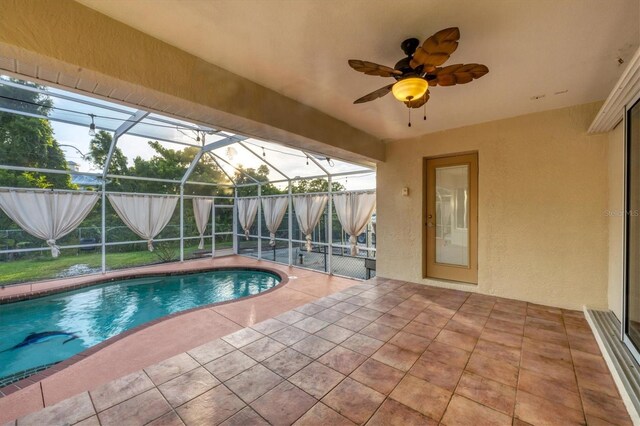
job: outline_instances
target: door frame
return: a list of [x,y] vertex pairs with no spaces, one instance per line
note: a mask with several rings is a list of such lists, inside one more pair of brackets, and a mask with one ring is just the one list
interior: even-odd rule
[[629,118],[629,113],[632,107],[636,105],[640,100],[640,93],[638,93],[625,106],[623,119],[622,123],[624,136],[624,204],[623,245],[623,250],[622,299],[622,317],[620,334],[620,338],[636,360],[640,363],[640,352],[638,347],[631,340],[628,333],[628,308],[629,300],[628,295],[629,281],[629,269],[630,265],[629,258],[629,247],[630,241],[629,237],[630,203],[630,187],[631,187],[629,170],[631,145],[629,139],[629,127],[631,124]]
[[[479,181],[479,156],[477,150],[423,158],[423,172],[422,233],[422,250],[423,278],[443,280],[473,284],[477,285],[478,281],[478,215]],[[429,236],[430,230],[435,234],[436,230],[428,227],[428,214],[435,216],[435,193],[429,194],[429,184],[435,180],[435,167],[430,177],[428,165],[430,161],[442,162],[442,166],[469,165],[469,179],[468,186],[470,194],[476,197],[470,196],[469,209],[469,226],[468,230],[469,252],[469,266],[435,265],[435,235],[431,240]],[[430,263],[430,256],[433,256],[434,261]]]

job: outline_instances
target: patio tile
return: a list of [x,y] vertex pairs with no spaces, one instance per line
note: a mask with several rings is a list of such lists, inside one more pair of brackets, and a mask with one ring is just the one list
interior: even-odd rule
[[326,394],[346,377],[333,369],[329,368],[318,362],[313,362],[289,378],[289,381],[317,399],[321,399]]
[[464,372],[454,393],[464,396],[469,399],[506,414],[512,416],[514,411],[516,396],[516,389],[486,378],[477,375]]
[[516,397],[515,417],[532,424],[548,424],[581,425],[585,425],[585,419],[582,411],[574,410],[560,404],[530,394],[519,390]]
[[342,342],[355,333],[350,330],[332,324],[326,327],[315,334],[317,336],[330,341],[334,343],[338,344]]
[[479,337],[480,340],[485,340],[501,344],[507,346],[515,348],[522,348],[522,343],[523,337],[518,335],[513,334],[496,330],[485,328]]
[[293,326],[289,326],[281,330],[270,335],[270,337],[276,340],[285,345],[289,346],[303,339],[310,334],[300,329]]
[[253,325],[250,327],[255,330],[265,335],[269,335],[286,327],[288,324],[278,320],[274,318],[271,318]]
[[262,365],[258,364],[250,368],[229,380],[225,382],[226,386],[243,400],[248,403],[253,401],[279,384],[283,379],[278,375]]
[[438,314],[432,311],[424,311],[417,315],[414,319],[414,321],[425,324],[440,328],[445,326],[449,320],[449,318]]
[[390,310],[388,313],[389,314],[403,318],[409,321],[413,320],[425,307],[403,306],[404,302]]
[[584,410],[587,415],[598,417],[619,425],[631,425],[632,423],[624,404],[620,398],[615,398],[599,392],[587,389],[583,389],[581,392],[584,406]]
[[571,352],[569,348],[563,345],[558,345],[553,343],[532,339],[524,336],[522,348],[525,351],[533,352],[548,358],[556,359],[564,361],[571,362]]
[[98,412],[117,404],[134,396],[144,392],[154,387],[153,383],[143,371],[138,371],[105,384],[90,392],[94,407]]
[[371,309],[364,307],[361,308],[351,313],[351,315],[371,321],[373,321],[378,318],[382,315],[382,313],[376,310]]
[[580,396],[577,392],[577,388],[571,389],[562,382],[554,380],[548,376],[538,374],[526,369],[521,369],[518,382],[518,390],[524,391],[537,396],[541,397],[577,410],[582,410],[582,402]]
[[425,416],[418,412],[392,399],[387,399],[378,410],[367,424],[367,426],[405,426],[409,425],[416,426],[436,426],[438,422]]
[[387,313],[376,319],[375,323],[383,325],[397,329],[401,329],[411,321],[407,319],[399,316]]
[[297,426],[315,426],[319,425],[342,426],[354,426],[355,424],[346,418],[342,416],[321,402],[318,402],[297,421],[294,425]]
[[369,325],[361,330],[360,329],[360,333],[379,340],[387,341],[397,333],[396,329],[384,325],[378,324],[374,322]]
[[309,316],[316,314],[321,311],[325,309],[324,308],[318,305],[311,303],[309,303],[302,306],[295,308],[294,310]]
[[201,364],[205,364],[214,360],[235,350],[233,346],[220,339],[217,339],[190,350],[188,354]]
[[559,333],[542,329],[531,327],[524,327],[524,336],[532,339],[564,346],[569,348],[569,343],[568,336],[564,333]]
[[445,364],[465,368],[471,354],[470,352],[445,344],[433,341],[421,357],[421,358],[429,360],[438,361]]
[[439,362],[427,360],[423,358],[416,361],[409,371],[409,374],[432,383],[445,389],[451,391],[455,389],[459,379],[463,372],[462,368],[448,365]]
[[432,304],[427,308],[427,312],[435,313],[448,319],[451,319],[457,313],[457,309],[453,308],[449,308],[443,305],[442,302],[436,302]]
[[340,302],[335,299],[328,297],[325,297],[312,301],[312,303],[321,306],[325,308],[329,308]]
[[588,368],[589,370],[601,373],[609,373],[609,370],[603,357],[599,355],[595,355],[588,353],[575,350],[571,350],[571,355],[573,360],[573,364],[578,368]]
[[322,400],[322,402],[339,413],[357,424],[362,424],[366,422],[385,399],[384,395],[372,389],[349,378],[346,378],[327,395]]
[[434,340],[434,341],[446,344],[468,351],[472,351],[476,344],[478,338],[471,336],[448,330],[443,329]]
[[387,343],[381,347],[378,351],[371,356],[371,358],[377,360],[402,371],[408,371],[418,358],[420,355],[414,352],[409,351],[392,344]]
[[509,364],[490,358],[473,353],[466,367],[466,370],[486,378],[492,379],[511,387],[516,387],[518,375],[518,368]]
[[236,350],[209,363],[203,366],[218,379],[223,382],[238,374],[256,364],[256,361],[246,355],[240,351]]
[[[185,426],[185,424],[175,412],[172,411],[146,424],[146,426]],[[96,417],[96,422],[95,426],[100,426]],[[75,426],[83,426],[85,425],[78,424]]]
[[251,408],[247,406],[231,417],[219,425],[224,426],[269,426],[269,423],[261,417]]
[[575,383],[575,374],[570,362],[548,358],[529,351],[523,351],[521,361],[521,367],[538,373],[552,377],[563,382],[571,383]]
[[145,424],[171,411],[171,407],[159,391],[154,388],[131,399],[125,401],[98,414],[101,425],[106,426],[114,425],[115,426]]
[[454,395],[442,419],[442,424],[449,426],[458,425],[465,426],[471,424],[483,424],[501,426],[499,425],[510,426],[512,423],[512,417],[491,409],[458,395]]
[[356,332],[360,331],[360,330],[371,323],[368,320],[351,315],[347,315],[335,323],[336,325],[350,330]]
[[39,426],[51,424],[73,424],[96,414],[88,393],[85,392],[74,397],[70,398],[18,419],[18,424],[28,426]]
[[332,309],[326,309],[320,312],[319,312],[312,317],[325,321],[329,323],[333,323],[345,317],[348,314]]
[[410,351],[415,352],[420,355],[425,351],[431,342],[429,339],[403,331],[400,331],[393,337],[388,341],[391,343],[402,348]]
[[[99,420],[97,416],[98,415],[95,415],[90,417],[75,424],[74,426],[100,426]],[[11,422],[10,424],[11,426],[15,426],[15,422]],[[183,426],[182,422],[180,422],[180,426]],[[7,426],[9,425],[5,425],[3,426]],[[151,424],[154,422],[150,423]]]
[[263,365],[282,377],[287,378],[289,377],[313,361],[313,360],[305,355],[290,348],[288,348],[262,362]]
[[224,385],[220,385],[191,400],[185,404],[177,408],[176,411],[186,425],[217,424],[222,422],[235,414],[245,407],[245,403],[226,387]]
[[521,353],[520,349],[507,346],[497,343],[485,340],[482,340],[478,342],[473,351],[474,354],[478,354],[490,358],[510,364],[517,367],[520,362]]
[[286,346],[268,337],[265,337],[247,345],[242,348],[241,347],[241,351],[252,358],[257,361],[262,361],[267,358],[283,350]]
[[444,413],[451,396],[450,392],[426,381],[417,378],[407,374],[390,395],[391,398],[435,420],[439,421]]
[[275,319],[290,325],[303,319],[307,316],[305,314],[295,311],[289,311],[275,317]]
[[360,295],[356,295],[344,301],[353,305],[359,306],[361,307],[366,305],[371,302],[372,299],[369,297],[364,297]]
[[596,372],[592,370],[578,367],[576,367],[575,370],[578,382],[579,389],[586,389],[598,391],[614,397],[619,397],[619,393],[611,375],[612,374]]
[[259,398],[252,404],[252,408],[272,425],[290,425],[298,419],[316,403],[315,399],[300,389],[290,383],[285,381]]
[[291,346],[294,349],[314,359],[318,358],[336,346],[335,344],[327,340],[321,338],[314,335],[311,335],[307,337]]
[[485,328],[492,329],[500,331],[514,334],[518,335],[522,335],[525,328],[523,324],[515,323],[494,318],[490,317],[485,324]]
[[373,359],[368,359],[354,371],[350,376],[353,379],[385,395],[389,394],[400,381],[405,373],[401,371]]
[[591,337],[586,338],[574,336],[568,336],[569,344],[571,349],[589,353],[601,356],[601,353],[595,338]]
[[301,329],[307,332],[312,334],[318,331],[329,325],[329,322],[324,321],[313,317],[308,317],[293,324],[293,326]]
[[338,293],[329,294],[327,297],[332,298],[339,301],[344,301],[354,296],[351,295],[338,292]]
[[158,388],[170,404],[174,407],[176,407],[214,387],[221,382],[203,367],[199,367],[186,373],[159,386]]
[[332,310],[333,309],[346,314],[350,314],[359,309],[361,307],[360,306],[348,303],[349,302],[340,302],[332,307]]
[[408,324],[402,329],[403,331],[423,337],[432,340],[441,332],[441,328],[428,325],[415,321],[413,321]]
[[161,362],[145,368],[145,371],[156,385],[159,385],[168,381],[200,366],[199,363],[186,353],[183,353]]
[[356,333],[340,344],[342,346],[364,355],[369,356],[376,352],[384,343],[384,342],[365,335],[364,334]]
[[264,335],[250,328],[245,328],[226,336],[222,338],[225,341],[235,347],[238,348],[242,347],[259,339],[265,336]]
[[348,349],[341,346],[337,346],[318,359],[319,362],[345,375],[348,375],[363,362],[368,358],[363,355]]
[[520,325],[524,325],[526,320],[526,316],[521,314],[503,312],[493,310],[490,315],[490,319],[495,319],[504,321]]

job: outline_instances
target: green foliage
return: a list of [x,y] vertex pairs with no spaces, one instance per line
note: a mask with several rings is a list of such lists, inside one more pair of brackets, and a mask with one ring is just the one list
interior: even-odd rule
[[[89,156],[94,165],[101,169],[104,169],[107,156],[113,140],[111,133],[101,130],[96,135],[90,142],[89,149]],[[128,170],[126,157],[121,150],[122,149],[116,147],[113,151],[108,171],[109,174],[125,174]]]
[[[292,186],[292,193],[307,193],[328,192],[329,187],[328,182],[329,181],[325,179],[318,178],[310,180],[304,179],[295,182]],[[346,189],[341,183],[337,182],[333,182],[331,187],[333,192],[343,191]]]
[[[64,154],[54,137],[53,130],[48,120],[8,113],[0,112],[0,158],[14,166],[68,170]],[[70,175],[62,174],[45,174],[33,172],[9,171],[0,172],[0,186],[36,187],[43,188],[55,187],[60,189],[72,188]],[[0,86],[0,95],[12,99],[19,99],[25,102],[9,101],[11,107],[24,112],[47,116],[52,105],[51,99],[39,93],[31,92],[7,86]],[[29,86],[43,88],[34,84],[24,83]]]
[[[237,185],[248,184],[255,184],[255,181],[250,178],[252,178],[259,182],[264,182],[261,186],[261,195],[272,195],[276,194],[287,193],[287,191],[281,191],[272,184],[268,183],[269,179],[269,170],[268,166],[264,165],[259,166],[257,169],[249,168],[245,168],[240,165],[234,176],[234,180]],[[257,196],[257,186],[249,186],[247,187],[238,187],[237,189],[239,197],[253,196]]]

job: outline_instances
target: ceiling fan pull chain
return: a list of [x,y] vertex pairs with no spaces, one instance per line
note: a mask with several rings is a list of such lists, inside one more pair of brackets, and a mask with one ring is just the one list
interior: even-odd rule
[[427,118],[426,115],[426,103],[425,101],[424,108],[424,114],[423,119],[425,122]]
[[411,108],[410,105],[408,109],[409,111],[409,118],[408,127],[411,127]]

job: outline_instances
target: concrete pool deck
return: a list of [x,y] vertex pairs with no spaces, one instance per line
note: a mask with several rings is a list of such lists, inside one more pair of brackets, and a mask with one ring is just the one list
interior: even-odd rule
[[289,278],[288,282],[265,294],[219,305],[200,309],[170,318],[119,339],[103,348],[60,371],[50,370],[47,377],[21,389],[14,388],[12,393],[0,398],[0,424],[61,401],[76,394],[89,390],[122,376],[133,372],[203,344],[315,300],[359,283],[359,281],[338,277],[239,256],[228,256],[219,258],[193,260],[180,263],[170,263],[88,276],[48,281],[43,283],[8,286],[0,290],[0,297],[14,297],[25,292],[35,291],[39,292],[82,285],[106,278],[120,278],[142,273],[160,273],[190,271],[220,267],[239,267],[264,268],[278,271]]

